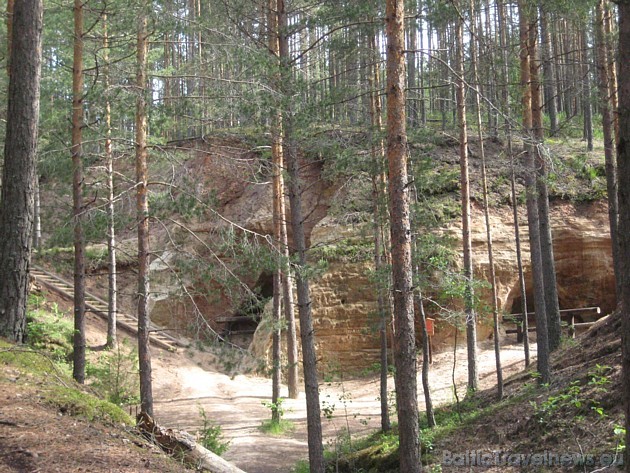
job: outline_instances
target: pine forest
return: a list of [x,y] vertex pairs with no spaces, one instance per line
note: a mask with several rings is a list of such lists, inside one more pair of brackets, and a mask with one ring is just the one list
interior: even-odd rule
[[630,471],[625,450],[630,441],[630,0],[8,0],[0,0],[0,141],[3,145],[0,185],[0,471],[17,473],[36,472],[401,473],[476,471]]

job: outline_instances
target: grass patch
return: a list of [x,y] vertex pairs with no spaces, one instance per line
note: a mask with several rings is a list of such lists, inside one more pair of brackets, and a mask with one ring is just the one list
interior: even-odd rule
[[310,473],[310,467],[308,461],[304,460],[299,460],[296,464],[291,471],[291,473]]
[[295,427],[293,423],[289,420],[283,419],[276,421],[270,419],[262,422],[260,429],[265,434],[280,436],[293,431]]

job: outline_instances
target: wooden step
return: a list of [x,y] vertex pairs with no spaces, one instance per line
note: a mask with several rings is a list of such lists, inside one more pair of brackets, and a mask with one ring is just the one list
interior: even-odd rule
[[[74,298],[73,285],[59,277],[40,268],[35,267],[30,270],[31,276],[49,289],[70,300]],[[164,333],[155,332],[155,330],[163,330],[163,329],[152,325],[149,340],[152,344],[168,351],[176,351],[178,346],[186,346],[188,345],[176,338]],[[108,303],[92,294],[86,293],[85,298],[86,310],[93,313],[106,320],[108,317]],[[117,326],[137,336],[137,319],[129,314],[117,313]]]

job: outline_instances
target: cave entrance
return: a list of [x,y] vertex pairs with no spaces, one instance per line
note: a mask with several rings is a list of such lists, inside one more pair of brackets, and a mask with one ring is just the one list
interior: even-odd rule
[[265,306],[269,300],[273,297],[273,273],[267,272],[262,272],[258,278],[252,289],[253,294],[248,297],[246,297],[232,316],[224,318],[225,324],[223,336],[232,343],[242,348],[248,348],[252,340],[259,323],[262,318]]

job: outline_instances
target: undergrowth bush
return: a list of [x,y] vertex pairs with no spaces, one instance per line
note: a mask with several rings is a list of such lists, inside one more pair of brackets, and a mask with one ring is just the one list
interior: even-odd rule
[[119,345],[111,351],[102,353],[99,357],[96,362],[88,364],[87,371],[88,376],[92,378],[92,386],[98,390],[108,401],[120,406],[139,403],[140,399],[139,392],[138,360],[137,349],[128,350],[125,343]]
[[199,412],[203,422],[202,428],[197,433],[199,443],[205,448],[220,456],[227,451],[230,445],[230,441],[224,439],[224,438],[221,426],[214,423],[209,419],[205,410],[200,405]]
[[68,363],[73,349],[72,341],[73,333],[73,325],[71,320],[61,311],[56,303],[51,304],[47,304],[43,297],[35,295],[31,295],[28,300],[27,323],[27,343],[34,348],[47,351],[52,359],[56,362],[64,365]]

